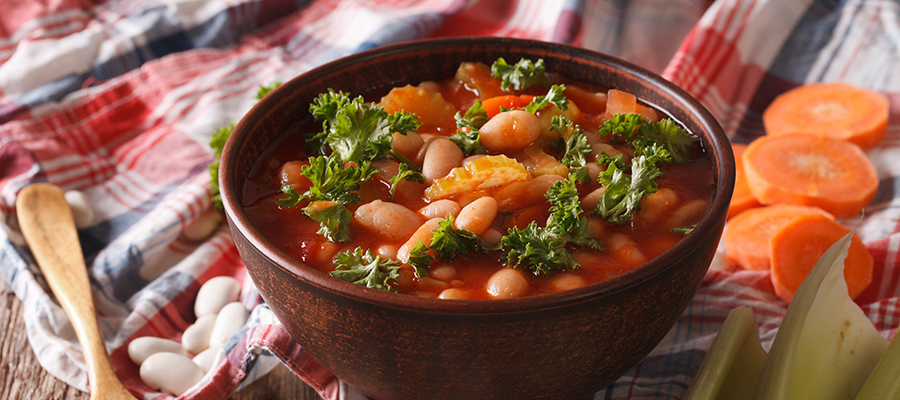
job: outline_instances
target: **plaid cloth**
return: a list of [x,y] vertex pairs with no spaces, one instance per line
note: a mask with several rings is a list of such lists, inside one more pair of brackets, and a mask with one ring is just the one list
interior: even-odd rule
[[[328,400],[365,397],[320,366],[281,327],[248,278],[224,224],[212,237],[199,242],[188,240],[183,231],[211,216],[206,169],[212,158],[208,144],[212,131],[237,120],[251,107],[257,86],[277,80],[285,81],[317,65],[372,47],[432,36],[483,35],[519,37],[570,44],[612,54],[654,70],[700,99],[714,114],[734,141],[745,143],[762,134],[761,112],[776,95],[804,83],[840,81],[880,91],[893,100],[887,139],[867,153],[876,166],[882,185],[860,224],[856,219],[841,221],[855,227],[875,259],[875,281],[857,301],[885,337],[891,337],[900,323],[900,232],[900,81],[900,2],[885,0],[718,0],[550,1],[378,0],[362,1],[244,0],[87,0],[62,2],[15,2],[0,13],[0,266],[0,273],[24,304],[28,339],[42,365],[51,373],[76,388],[88,390],[85,366],[71,324],[49,291],[19,231],[14,208],[15,194],[28,183],[46,181],[85,193],[96,214],[91,225],[79,231],[103,333],[118,375],[130,390],[146,400],[170,398],[142,384],[125,348],[133,338],[151,335],[177,340],[194,319],[192,302],[201,284],[214,276],[231,275],[243,282],[241,300],[252,314],[247,324],[228,341],[220,355],[224,362],[183,398],[223,398],[283,363]],[[753,307],[765,348],[770,346],[787,306],[775,296],[767,272],[714,270],[710,270],[691,304],[660,345],[642,362],[616,382],[595,395],[596,399],[681,399],[729,310],[741,304]]]

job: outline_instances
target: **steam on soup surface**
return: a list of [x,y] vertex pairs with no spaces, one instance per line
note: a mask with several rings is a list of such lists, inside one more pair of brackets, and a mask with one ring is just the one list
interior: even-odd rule
[[681,240],[705,213],[715,188],[711,165],[698,140],[654,109],[641,104],[633,95],[613,89],[600,88],[545,72],[541,61],[522,60],[512,66],[500,58],[494,64],[462,63],[453,77],[394,88],[375,103],[334,90],[321,94],[309,107],[317,123],[287,134],[265,153],[244,189],[244,205],[252,222],[266,238],[289,255],[324,273],[375,289],[427,297],[477,299],[520,297],[571,289],[622,274],[654,258]]

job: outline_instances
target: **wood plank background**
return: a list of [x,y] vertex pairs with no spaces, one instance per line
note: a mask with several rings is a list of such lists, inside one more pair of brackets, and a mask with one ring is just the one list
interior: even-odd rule
[[[71,387],[54,377],[41,367],[27,340],[24,322],[22,318],[22,304],[12,291],[5,280],[0,279],[0,332],[0,399],[49,399],[53,400],[62,399],[89,400],[89,395]],[[285,367],[278,367],[270,373],[232,396],[235,400],[268,399],[322,400],[317,393]]]

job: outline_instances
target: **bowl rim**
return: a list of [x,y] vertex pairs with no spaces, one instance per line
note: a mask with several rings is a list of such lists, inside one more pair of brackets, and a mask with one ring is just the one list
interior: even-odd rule
[[[650,280],[666,270],[677,266],[677,262],[691,253],[693,244],[708,240],[708,236],[722,233],[716,228],[725,220],[733,189],[735,170],[733,153],[728,139],[718,121],[699,101],[677,86],[659,75],[621,59],[580,47],[528,39],[493,37],[454,37],[450,38],[422,39],[377,47],[340,58],[311,69],[287,81],[252,107],[235,126],[222,151],[219,172],[220,191],[227,219],[234,234],[240,234],[266,258],[279,268],[300,280],[321,290],[369,304],[416,312],[454,314],[502,314],[551,309],[588,301],[600,297],[617,296],[629,288]],[[572,59],[586,59],[600,62],[633,75],[669,95],[684,107],[690,115],[694,115],[707,131],[708,149],[717,185],[706,214],[686,238],[648,262],[618,276],[578,288],[552,293],[509,299],[473,299],[469,300],[428,298],[371,289],[332,277],[302,263],[279,250],[254,229],[241,205],[234,180],[237,150],[269,108],[279,105],[274,93],[290,91],[318,78],[357,63],[392,54],[420,51],[437,46],[468,46],[473,45],[499,45],[516,47],[520,49],[531,47],[565,54]]]

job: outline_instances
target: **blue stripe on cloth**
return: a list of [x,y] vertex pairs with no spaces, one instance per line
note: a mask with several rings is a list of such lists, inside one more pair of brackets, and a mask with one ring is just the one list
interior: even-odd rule
[[834,31],[839,21],[844,1],[832,0],[815,0],[806,10],[788,37],[758,86],[738,127],[734,141],[740,143],[748,143],[754,139],[765,134],[762,122],[762,114],[765,108],[779,95],[806,82],[809,74],[826,45],[833,40]]

